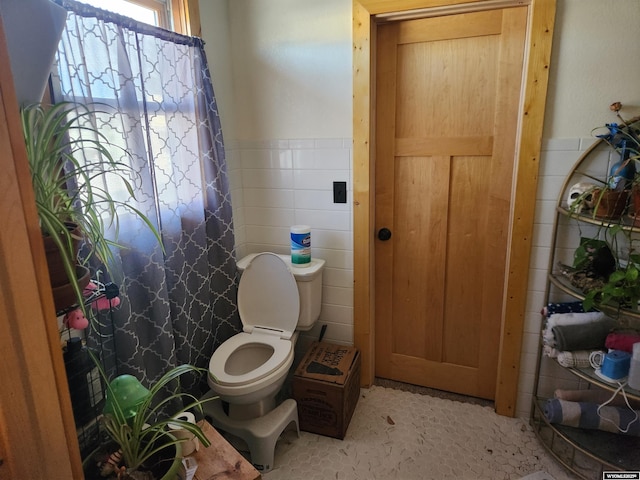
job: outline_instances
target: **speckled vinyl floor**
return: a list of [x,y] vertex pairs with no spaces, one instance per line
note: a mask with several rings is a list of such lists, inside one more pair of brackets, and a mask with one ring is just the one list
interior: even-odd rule
[[572,480],[565,470],[550,457],[538,442],[526,421],[497,415],[492,407],[423,395],[375,385],[368,389],[363,389],[344,441],[305,432],[298,438],[294,432],[286,432],[277,443],[274,469],[263,475],[264,480],[330,480],[373,479],[424,480],[435,479],[478,480],[520,479],[529,475],[536,480]]

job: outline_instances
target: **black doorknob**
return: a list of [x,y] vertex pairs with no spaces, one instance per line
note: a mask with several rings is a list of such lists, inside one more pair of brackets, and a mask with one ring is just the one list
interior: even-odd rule
[[391,231],[388,228],[384,227],[379,230],[377,235],[379,240],[384,241],[386,241],[390,239],[392,235]]

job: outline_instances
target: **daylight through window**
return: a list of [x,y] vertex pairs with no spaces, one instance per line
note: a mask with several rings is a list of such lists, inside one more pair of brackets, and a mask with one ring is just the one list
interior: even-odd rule
[[146,23],[168,29],[172,29],[169,21],[170,15],[168,14],[169,7],[165,1],[151,0],[80,0],[84,3],[129,17],[141,22]]

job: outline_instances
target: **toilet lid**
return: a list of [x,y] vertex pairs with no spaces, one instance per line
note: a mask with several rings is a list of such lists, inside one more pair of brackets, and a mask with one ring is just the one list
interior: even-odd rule
[[289,339],[296,328],[299,316],[300,302],[298,290],[295,278],[284,261],[275,254],[269,253],[260,253],[249,262],[240,279],[238,290],[238,308],[240,317],[244,327],[244,331],[250,333],[256,327],[272,330],[283,338]]

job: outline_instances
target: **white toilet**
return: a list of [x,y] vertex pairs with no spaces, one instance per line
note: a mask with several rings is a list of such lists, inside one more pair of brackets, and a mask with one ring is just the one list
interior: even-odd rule
[[[205,411],[214,426],[244,439],[251,449],[252,462],[264,472],[272,467],[273,448],[280,433],[294,418],[297,426],[297,410],[294,400],[289,399],[276,408],[276,395],[282,387],[294,360],[294,349],[299,330],[310,330],[319,317],[321,308],[322,274],[325,261],[321,259],[312,259],[308,266],[292,266],[289,256],[270,253],[249,254],[237,263],[241,275],[238,290],[238,308],[244,331],[232,337],[215,349],[209,364],[208,383],[212,390],[207,396],[219,396],[220,401],[210,402]],[[261,442],[252,431],[252,424],[258,430],[270,430],[268,447],[254,446]],[[270,460],[256,460],[254,450],[270,451]]]

